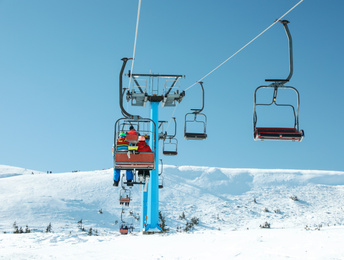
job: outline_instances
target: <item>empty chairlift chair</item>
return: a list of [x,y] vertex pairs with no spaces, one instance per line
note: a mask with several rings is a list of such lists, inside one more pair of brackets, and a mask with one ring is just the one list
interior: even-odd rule
[[165,138],[163,142],[163,155],[172,156],[176,156],[178,154],[177,150],[178,142],[176,138]]
[[[299,129],[298,115],[299,113],[299,96],[298,92],[295,88],[291,87],[283,86],[262,86],[257,88],[255,92],[254,98],[255,102],[254,107],[254,115],[253,119],[254,131],[254,140],[283,140],[298,141],[302,141],[304,135],[304,131]],[[257,127],[257,117],[256,106],[270,106],[272,105],[288,107],[292,108],[294,119],[294,125],[291,127]],[[281,104],[277,103],[277,89],[289,89],[294,90],[297,95],[297,106],[296,111],[293,105],[287,104]],[[275,88],[274,91],[273,101],[269,104],[256,104],[256,92],[262,88]]]
[[[298,141],[302,141],[304,135],[304,131],[299,129],[299,110],[300,102],[299,93],[296,88],[289,86],[283,86],[290,80],[293,73],[292,40],[289,30],[287,25],[289,22],[285,20],[277,22],[282,23],[286,32],[289,42],[289,63],[290,71],[288,77],[285,79],[266,79],[267,82],[274,82],[267,86],[261,86],[256,89],[254,93],[254,100],[253,123],[253,128],[254,140],[283,140]],[[256,110],[257,106],[274,106],[281,107],[290,107],[293,113],[294,119],[294,123],[292,127],[257,127],[258,118]],[[285,89],[293,91],[296,93],[296,109],[292,104],[288,103],[281,103],[283,104],[277,102],[277,95],[279,89]],[[271,103],[257,103],[257,92],[265,88],[273,89],[273,94]]]
[[163,155],[171,156],[175,156],[179,153],[177,152],[178,148],[178,140],[175,138],[176,134],[177,125],[175,117],[173,117],[175,126],[174,133],[173,135],[168,135],[166,131],[162,136],[163,144],[162,150]]
[[201,113],[204,107],[204,93],[203,82],[199,82],[202,90],[202,108],[200,109],[190,109],[194,112],[187,113],[185,116],[184,135],[185,139],[190,140],[203,140],[207,138],[206,128],[207,122],[207,118],[205,114]]

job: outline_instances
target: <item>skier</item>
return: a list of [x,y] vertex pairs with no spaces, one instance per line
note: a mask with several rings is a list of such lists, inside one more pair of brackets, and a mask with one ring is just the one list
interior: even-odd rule
[[[116,145],[117,151],[122,152],[128,152],[128,147],[129,143],[126,140],[126,134],[123,132],[121,132],[117,141]],[[114,169],[114,173],[113,182],[114,180],[113,186],[115,186],[117,187],[120,180],[120,170],[118,169]],[[132,170],[126,170],[126,174],[127,184],[128,186],[132,186],[133,175]]]
[[[137,144],[138,148],[138,152],[152,152],[151,148],[149,146],[145,141],[145,137],[143,136],[139,136],[138,142]],[[149,170],[138,170],[138,176],[140,181],[142,182],[142,179],[150,176]]]

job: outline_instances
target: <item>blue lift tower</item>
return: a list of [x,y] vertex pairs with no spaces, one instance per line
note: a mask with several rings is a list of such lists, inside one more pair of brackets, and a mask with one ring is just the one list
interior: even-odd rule
[[[162,232],[159,223],[159,142],[159,133],[158,129],[159,125],[159,105],[161,102],[161,107],[171,107],[182,101],[186,93],[180,91],[180,78],[186,77],[183,75],[171,75],[149,74],[132,74],[129,72],[126,76],[131,77],[134,86],[130,90],[123,89],[122,83],[123,81],[123,74],[128,58],[122,58],[123,63],[120,73],[119,86],[120,106],[122,113],[127,121],[131,124],[150,121],[150,131],[154,136],[149,136],[149,145],[154,153],[154,165],[150,168],[150,175],[148,183],[144,183],[147,189],[142,189],[140,229],[143,233],[149,233]],[[123,98],[125,94],[126,100],[133,106],[140,106],[144,107],[149,101],[151,113],[149,119],[144,119],[137,115],[132,115],[125,110],[123,104]],[[140,167],[133,164],[133,171]],[[114,159],[116,169],[119,167]],[[164,85],[159,85],[162,81]],[[141,161],[140,163],[146,163]],[[149,169],[148,165],[146,169]]]

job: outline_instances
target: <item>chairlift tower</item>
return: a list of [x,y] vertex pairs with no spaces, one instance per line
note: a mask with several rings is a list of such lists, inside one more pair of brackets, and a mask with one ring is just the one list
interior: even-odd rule
[[[131,90],[126,91],[122,86],[122,82],[123,74],[128,58],[122,58],[123,63],[120,73],[120,87],[119,91],[120,99],[120,105],[122,113],[127,119],[138,120],[142,117],[138,115],[131,115],[123,108],[123,97],[125,94],[127,102],[131,102],[131,106],[138,106],[145,107],[148,101],[150,104],[150,118],[151,122],[150,126],[152,133],[154,133],[155,137],[149,139],[149,145],[154,151],[154,161],[155,167],[151,171],[147,190],[142,191],[141,207],[140,230],[145,233],[161,232],[161,229],[159,225],[159,146],[158,142],[159,138],[159,133],[158,129],[159,125],[159,105],[161,102],[162,107],[169,107],[176,106],[177,103],[180,103],[185,95],[185,92],[180,92],[180,79],[186,77],[183,75],[154,74],[132,74],[130,72],[125,76],[131,77],[133,82],[133,86]],[[161,80],[164,81],[164,86],[162,92],[159,88],[159,84]]]

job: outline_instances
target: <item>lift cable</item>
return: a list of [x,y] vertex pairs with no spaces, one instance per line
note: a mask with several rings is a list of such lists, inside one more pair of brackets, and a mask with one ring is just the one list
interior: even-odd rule
[[[291,8],[279,18],[277,19],[269,26],[255,37],[241,48],[215,68],[207,74],[200,79],[184,90],[185,91],[189,90],[191,88],[195,85],[200,82],[215,71],[240,52],[258,38],[272,27],[284,17],[294,9],[302,2],[305,0],[301,0]],[[177,107],[177,104],[170,119],[168,124],[167,129],[169,128],[170,122],[171,122]]]
[[231,56],[224,61],[207,74],[187,88],[184,90],[186,91],[188,90],[199,82],[211,74],[219,68],[236,55],[249,45],[263,34],[268,30],[280,20],[295,8],[302,2],[304,1],[302,0],[301,0],[296,4],[284,14],[279,18],[274,21],[271,25],[264,30],[250,41],[237,51]]
[[[135,58],[136,48],[137,38],[138,30],[140,15],[141,4],[141,0],[139,0],[137,16],[136,28],[135,33],[134,45],[132,58],[131,71],[131,75],[133,72]],[[129,83],[129,87],[128,87],[130,90],[131,78],[130,76]]]
[[[141,0],[139,0],[138,7],[137,17],[136,26],[135,35],[133,51],[132,59],[131,70],[130,70],[132,74],[134,67],[135,56],[136,50],[137,38],[138,30],[140,15],[141,4]],[[129,77],[128,89],[130,89],[131,81],[131,77]],[[129,103],[127,103],[127,111],[129,108]]]

